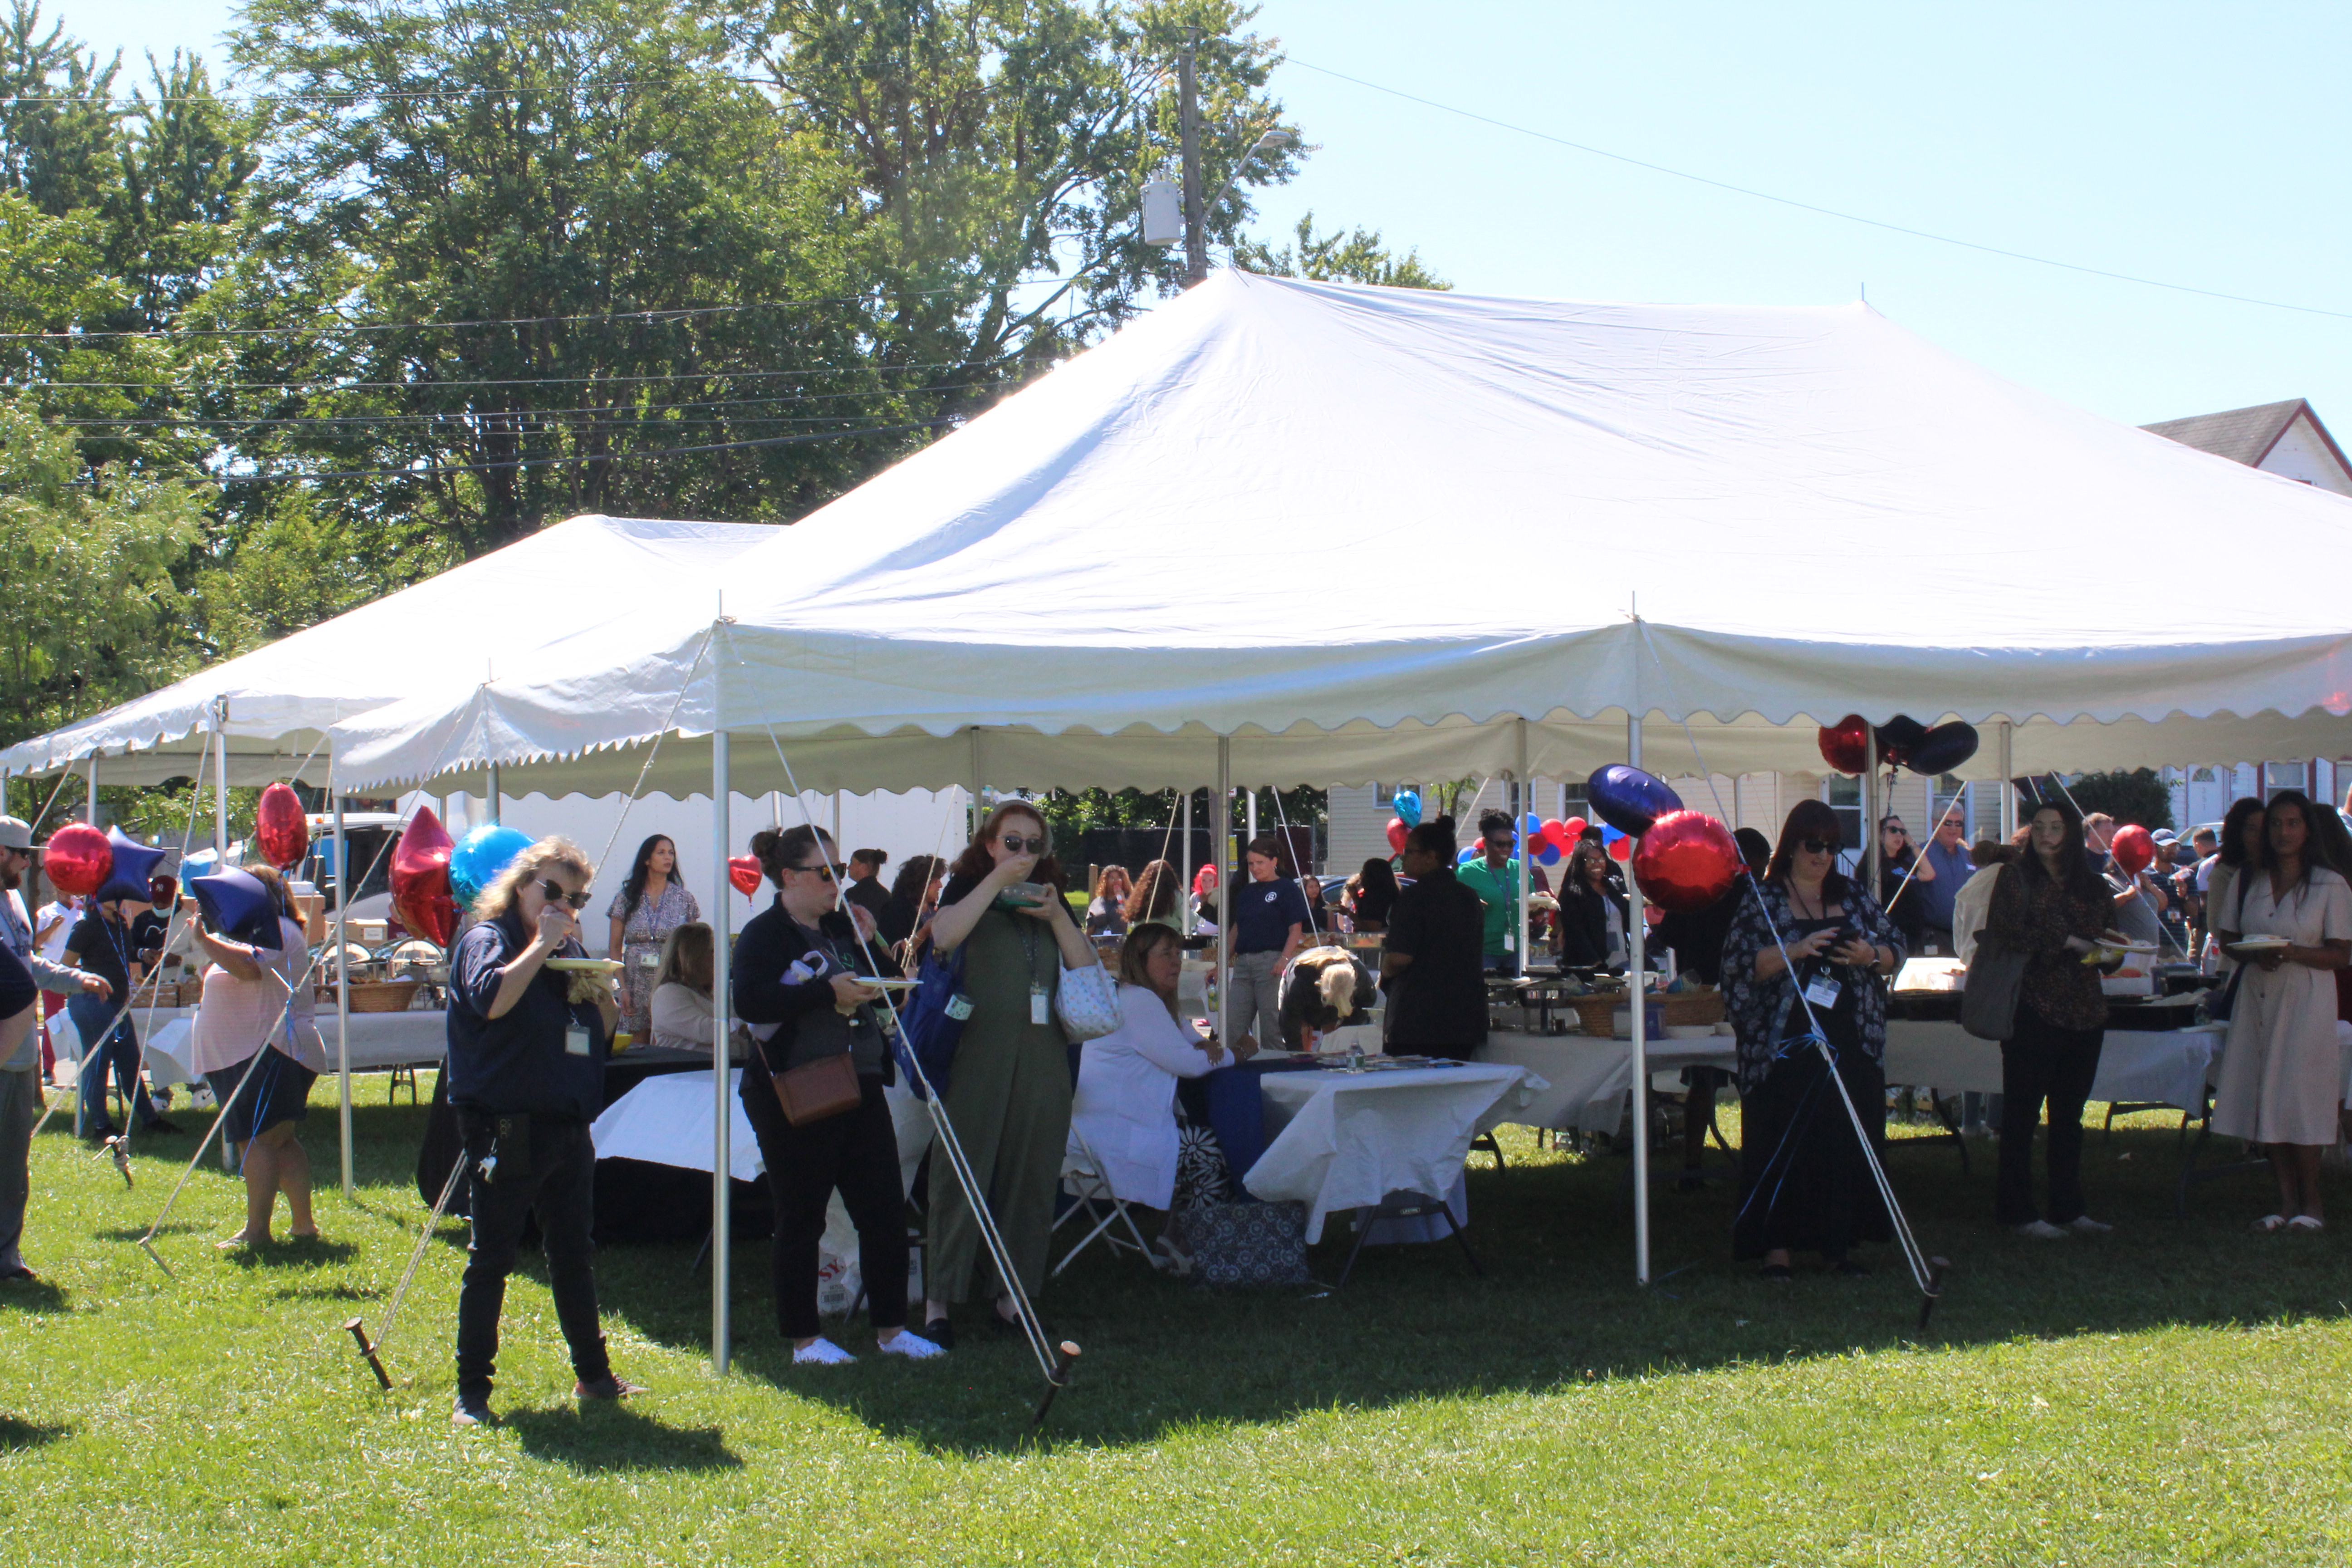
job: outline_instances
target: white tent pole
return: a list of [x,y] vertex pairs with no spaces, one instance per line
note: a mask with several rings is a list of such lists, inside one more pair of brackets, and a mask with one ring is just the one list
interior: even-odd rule
[[[710,1252],[712,1274],[712,1367],[720,1375],[729,1371],[730,1337],[730,1305],[731,1262],[730,1210],[731,1110],[728,1042],[730,1034],[731,900],[726,895],[729,884],[730,779],[730,737],[724,728],[715,728],[712,736],[712,802],[714,886],[721,890],[713,910],[714,1098],[714,1168]],[[716,688],[719,673],[714,659],[713,681]],[[714,713],[720,712],[714,692]]]
[[219,697],[215,701],[213,728],[215,779],[215,873],[228,868],[228,805],[227,749],[226,731],[226,700]]
[[336,1013],[338,1035],[339,1126],[341,1147],[341,1182],[342,1195],[347,1202],[352,1198],[354,1184],[353,1118],[349,1046],[348,910],[353,890],[349,871],[344,799],[337,774],[334,748],[331,740],[329,780],[332,822],[333,862],[336,879],[336,911],[332,939],[336,944]]
[[1184,792],[1181,809],[1181,837],[1180,884],[1177,890],[1181,929],[1188,938],[1195,932],[1197,921],[1190,890],[1192,874],[1192,850],[1193,831],[1193,791],[1188,787]]
[[1245,816],[1246,843],[1255,842],[1258,836],[1257,808],[1258,805],[1256,786],[1252,786],[1248,792]]
[[831,811],[831,834],[837,849],[842,846],[843,791],[837,790],[832,794]]
[[[1635,1215],[1635,1261],[1637,1284],[1647,1286],[1652,1279],[1650,1223],[1648,1070],[1646,1045],[1645,936],[1642,900],[1630,855],[1623,864],[1628,898],[1627,931],[1631,1029],[1633,1183]],[[1627,754],[1630,765],[1642,766],[1641,715],[1634,713],[1628,718]]]
[[88,760],[88,777],[89,783],[86,818],[89,826],[96,826],[99,823],[100,805],[99,801],[100,752],[94,750]]
[[1880,757],[1874,727],[1865,724],[1865,767],[1863,778],[1862,803],[1863,810],[1861,878],[1864,889],[1874,899],[1879,889],[1880,837],[1878,830],[1878,772]]
[[1233,932],[1230,913],[1230,868],[1225,865],[1231,826],[1232,759],[1230,736],[1218,737],[1217,763],[1218,790],[1213,816],[1212,858],[1209,863],[1217,868],[1217,942],[1219,979],[1216,1026],[1217,1038],[1230,1051],[1238,1041],[1226,1028],[1226,1009],[1229,1004]]
[[2010,721],[2002,720],[1996,726],[1997,754],[2000,775],[1998,801],[2000,841],[2006,846],[2016,831],[2016,795],[2011,782],[2014,773],[2012,757],[2013,728]]
[[970,837],[976,838],[986,818],[982,802],[983,779],[980,728],[976,724],[968,730],[969,743]]
[[487,788],[489,823],[496,824],[502,822],[502,802],[501,772],[499,763],[488,763]]
[[1516,721],[1517,769],[1519,805],[1515,828],[1519,830],[1515,918],[1507,941],[1507,949],[1513,956],[1521,975],[1528,973],[1533,957],[1528,936],[1529,922],[1528,915],[1534,845],[1524,830],[1524,817],[1531,813],[1532,794],[1529,774],[1529,733],[1528,721],[1523,717]]

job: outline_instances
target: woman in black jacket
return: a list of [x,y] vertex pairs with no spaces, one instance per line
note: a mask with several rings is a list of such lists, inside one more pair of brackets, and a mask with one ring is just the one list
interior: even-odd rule
[[1625,897],[1610,884],[1608,855],[1600,844],[1589,841],[1580,843],[1565,869],[1559,900],[1558,942],[1560,963],[1565,967],[1605,967],[1621,971],[1625,962],[1628,906]]
[[[747,1064],[739,1092],[759,1143],[776,1215],[771,1274],[780,1331],[793,1342],[795,1363],[841,1364],[855,1358],[822,1334],[817,1304],[819,1247],[830,1196],[837,1187],[858,1234],[863,1281],[880,1352],[920,1360],[942,1353],[940,1347],[906,1330],[908,1251],[896,1138],[883,1088],[892,1076],[891,1056],[872,1005],[882,993],[858,977],[876,972],[846,914],[836,906],[835,884],[841,872],[830,837],[807,826],[755,835],[751,848],[778,891],[772,905],[747,922],[736,947],[731,973],[733,1007],[759,1042],[759,1059]],[[855,1109],[796,1126],[787,1120],[772,1076],[845,1053],[852,1059],[861,1097]]]

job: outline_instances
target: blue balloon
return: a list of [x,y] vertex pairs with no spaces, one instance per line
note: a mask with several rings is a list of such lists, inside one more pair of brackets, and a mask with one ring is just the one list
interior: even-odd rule
[[127,899],[144,902],[152,899],[151,881],[159,864],[167,857],[164,851],[142,845],[127,836],[118,825],[109,828],[108,837],[112,852],[112,868],[107,881],[95,895],[97,901],[105,902]]
[[1423,808],[1422,800],[1417,791],[1401,788],[1394,793],[1391,804],[1396,814],[1409,830],[1422,823]]
[[188,884],[209,927],[219,935],[254,946],[280,950],[283,944],[279,911],[264,885],[253,875],[235,868],[215,875],[192,878]]
[[1542,831],[1542,819],[1535,814],[1529,813],[1525,816],[1520,831],[1524,839],[1532,838]]
[[1558,864],[1562,858],[1561,853],[1557,846],[1547,840],[1536,858],[1538,864],[1548,867]]
[[1457,865],[1466,865],[1480,855],[1481,849],[1478,846],[1464,847],[1457,854]]
[[1612,825],[1602,823],[1600,827],[1602,845],[1605,847],[1627,837],[1626,833]]
[[1628,764],[1611,763],[1593,773],[1587,783],[1588,795],[1594,814],[1622,833],[1635,836],[1643,835],[1658,817],[1685,807],[1679,797],[1663,780]]
[[529,848],[535,840],[520,830],[496,824],[485,824],[467,832],[453,849],[448,866],[452,893],[460,909],[470,905],[523,850]]

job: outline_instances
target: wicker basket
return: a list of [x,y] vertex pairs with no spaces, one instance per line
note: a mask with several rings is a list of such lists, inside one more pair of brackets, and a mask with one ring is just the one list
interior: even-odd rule
[[[1724,999],[1721,991],[1706,990],[1652,994],[1651,1003],[1662,1010],[1662,1024],[1669,1026],[1710,1026],[1722,1021],[1726,1016]],[[1583,1034],[1608,1038],[1614,1035],[1614,1012],[1630,1005],[1629,992],[1619,991],[1570,998],[1580,1016]]]
[[392,1013],[408,1010],[417,991],[423,983],[415,978],[388,981],[354,981],[351,983],[349,1010],[353,1013]]

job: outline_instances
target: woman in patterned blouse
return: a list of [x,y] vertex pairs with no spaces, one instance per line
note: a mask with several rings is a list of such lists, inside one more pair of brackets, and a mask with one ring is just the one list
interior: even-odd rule
[[1842,832],[1834,810],[1821,801],[1801,801],[1790,814],[1761,882],[1735,916],[1724,942],[1721,974],[1739,1047],[1743,1137],[1742,1203],[1735,1220],[1735,1258],[1760,1258],[1765,1279],[1790,1279],[1793,1250],[1816,1250],[1836,1273],[1866,1273],[1847,1253],[1854,1241],[1891,1239],[1891,1226],[1855,1131],[1813,1033],[1827,1042],[1846,1095],[1874,1148],[1884,1142],[1885,979],[1898,970],[1906,952],[1900,935],[1867,891],[1836,869]]
[[696,898],[676,879],[676,851],[672,839],[656,834],[642,842],[626,882],[607,910],[611,922],[608,957],[625,965],[621,976],[621,1029],[630,1031],[641,1043],[650,1039],[650,1001],[657,984],[663,948],[669,935],[678,927],[702,919]]

